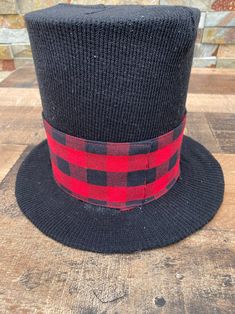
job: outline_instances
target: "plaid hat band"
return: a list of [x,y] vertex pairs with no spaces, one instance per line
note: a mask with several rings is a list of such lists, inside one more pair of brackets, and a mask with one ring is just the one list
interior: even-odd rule
[[134,207],[143,205],[162,196],[174,185],[178,178],[180,173],[180,154],[185,124],[185,116],[180,125],[169,132],[156,138],[140,142],[120,143],[101,142],[88,140],[72,136],[64,133],[54,128],[44,119],[44,123],[50,152],[51,162],[54,178],[59,187],[73,197],[92,204],[124,210],[128,210]]

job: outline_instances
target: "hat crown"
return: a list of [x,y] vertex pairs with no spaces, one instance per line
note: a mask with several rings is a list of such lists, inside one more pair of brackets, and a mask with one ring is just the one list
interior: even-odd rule
[[200,14],[199,10],[185,7],[153,6],[91,6],[57,5],[57,6],[27,14],[26,19],[42,101],[44,116],[53,127],[65,133],[82,138],[92,140],[114,142],[131,142],[145,140],[159,136],[173,129],[179,125],[185,113],[185,104],[192,61],[193,51]]

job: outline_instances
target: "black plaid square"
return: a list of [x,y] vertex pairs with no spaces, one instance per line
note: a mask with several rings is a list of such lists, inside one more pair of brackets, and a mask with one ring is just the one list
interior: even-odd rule
[[107,147],[106,143],[99,143],[95,144],[91,142],[88,141],[86,144],[86,152],[97,154],[100,154],[105,155],[107,152]]
[[182,132],[182,130],[183,126],[181,125],[177,127],[173,132],[173,140],[175,140],[179,137]]
[[52,132],[52,137],[58,142],[63,145],[66,145],[66,135],[63,133],[53,129]]
[[70,176],[70,170],[69,163],[63,159],[58,156],[57,157],[57,167],[65,174]]
[[145,170],[141,170],[137,171],[129,172],[127,175],[127,185],[128,187],[132,186],[136,186],[143,185],[145,184],[146,172]]
[[91,169],[87,169],[87,182],[90,184],[101,186],[107,186],[107,172],[103,171],[95,170]]
[[154,182],[156,179],[156,170],[157,172],[156,168],[153,168],[146,170],[146,184]]
[[148,153],[150,149],[150,145],[148,144],[138,144],[132,145],[130,142],[129,149],[129,156],[141,154],[146,154]]
[[172,169],[175,165],[177,161],[178,157],[178,150],[170,159],[169,164],[168,171]]
[[152,141],[151,145],[150,152],[153,152],[158,150],[158,143],[157,139],[153,141]]

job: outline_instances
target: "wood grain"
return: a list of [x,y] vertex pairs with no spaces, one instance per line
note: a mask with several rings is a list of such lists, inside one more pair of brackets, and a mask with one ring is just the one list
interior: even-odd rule
[[45,133],[42,125],[41,112],[41,107],[27,107],[19,106],[21,107],[11,106],[0,106],[0,117],[1,115],[0,124],[0,143],[5,144],[37,144],[45,138]]
[[4,178],[11,168],[15,163],[26,147],[27,146],[21,145],[6,145],[0,144],[0,154],[1,158],[0,169],[0,182],[1,182],[3,178]]
[[37,106],[39,107],[41,106],[41,102],[40,98],[39,91],[38,89],[18,88],[2,88],[4,87],[0,88],[0,107],[3,106],[22,106],[33,107]]
[[235,153],[235,114],[231,114],[227,113],[223,114],[219,113],[209,113],[211,114],[206,113],[206,115],[209,125],[213,132],[219,144],[222,151],[226,153]]
[[[235,192],[235,145],[234,72],[226,70],[208,70],[200,69],[192,74],[197,76],[191,88],[191,93],[188,97],[188,110],[187,133],[207,147],[219,161],[223,169],[225,177],[225,194],[223,204],[213,220],[202,229],[181,242],[164,248],[130,254],[97,254],[68,248],[48,238],[32,225],[21,212],[16,202],[14,192],[16,175],[20,164],[33,147],[45,137],[41,119],[40,97],[35,84],[32,69],[25,68],[19,73],[16,69],[16,74],[0,83],[0,218],[0,313],[68,314],[120,314],[124,313],[137,314],[153,314],[157,313],[172,314],[215,314],[234,313],[234,267]],[[30,88],[22,88],[22,84],[26,84]],[[22,72],[25,78],[20,83]],[[2,83],[8,86],[1,87]]]
[[0,83],[0,87],[9,87],[30,88],[34,88],[38,86],[37,81],[35,73],[35,70],[33,65],[29,64],[22,67],[21,67],[8,76],[7,78]]
[[[1,227],[0,240],[1,252],[5,252],[1,259],[0,276],[2,283],[0,294],[0,312],[25,313],[158,313],[161,309],[161,313],[232,313],[233,294],[234,234],[234,210],[227,206],[226,199],[217,216],[205,228],[177,244],[165,248],[125,255],[108,255],[85,252],[68,248],[46,237],[31,224],[21,213],[15,202],[14,195],[14,183],[19,161],[4,180],[1,186],[3,204],[0,209]],[[230,165],[235,163],[235,155],[217,154],[216,158],[222,163],[226,182],[234,186],[233,174]]]

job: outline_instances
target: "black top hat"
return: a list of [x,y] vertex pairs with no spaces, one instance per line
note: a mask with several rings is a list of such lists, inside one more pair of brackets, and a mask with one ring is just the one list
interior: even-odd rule
[[182,134],[186,117],[185,104],[194,46],[200,14],[199,10],[186,7],[152,6],[86,6],[61,4],[50,8],[26,14],[26,19],[42,101],[44,122],[48,141],[44,141],[33,150],[21,165],[16,181],[16,197],[21,210],[42,232],[62,243],[72,247],[99,252],[128,252],[164,246],[177,241],[196,231],[212,218],[222,202],[224,186],[222,171],[218,163],[203,146]]

